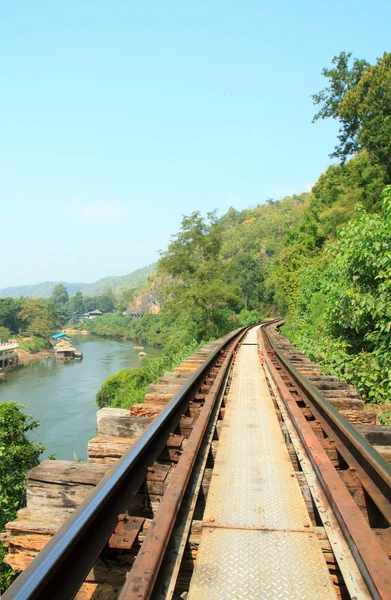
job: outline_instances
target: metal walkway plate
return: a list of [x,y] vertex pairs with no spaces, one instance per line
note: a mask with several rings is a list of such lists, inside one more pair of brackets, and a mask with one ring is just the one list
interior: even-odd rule
[[252,329],[246,337],[247,344],[240,347],[232,373],[233,377],[204,516],[202,536],[189,592],[188,600],[245,600],[271,598],[291,600],[302,599],[336,599],[335,591],[291,463],[257,351],[257,346],[251,345],[256,339],[256,330]]

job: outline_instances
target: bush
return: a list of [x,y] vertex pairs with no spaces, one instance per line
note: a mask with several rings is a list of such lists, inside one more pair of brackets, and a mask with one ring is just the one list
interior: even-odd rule
[[[26,475],[29,470],[39,464],[39,458],[44,449],[40,444],[31,442],[27,436],[28,432],[36,428],[38,421],[31,421],[31,417],[21,412],[21,406],[12,401],[5,403],[0,403],[0,531],[4,529],[6,523],[15,518],[17,510],[25,506],[26,496]],[[7,589],[17,574],[7,565],[2,561],[6,553],[4,546],[0,543],[0,591]]]
[[6,327],[0,326],[0,342],[7,342],[12,336],[11,331]]
[[23,339],[19,341],[19,345],[20,349],[24,350],[29,353],[32,354],[36,353],[40,351],[44,351],[48,348],[48,344],[47,340],[41,337],[33,337],[28,339]]
[[368,402],[380,403],[389,400],[391,391],[391,185],[383,191],[383,206],[381,214],[369,214],[362,207],[358,207],[355,217],[339,230],[336,243],[327,247],[326,260],[313,262],[311,267],[301,272],[300,291],[293,316],[284,328],[284,332],[303,352],[324,365],[328,373],[337,375],[357,388]]
[[126,370],[121,370],[117,374],[109,376],[103,383],[95,398],[97,404],[100,408],[105,407],[128,408],[134,404],[142,403],[148,386],[153,383],[167,371],[171,370],[180,364],[182,360],[190,355],[204,343],[183,346],[180,351],[173,349],[169,349],[160,357],[146,360],[145,365],[138,369]]

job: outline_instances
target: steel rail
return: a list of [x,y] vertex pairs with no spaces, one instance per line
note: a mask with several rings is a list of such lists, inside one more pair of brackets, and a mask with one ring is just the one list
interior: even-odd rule
[[221,351],[247,328],[240,328],[228,336],[211,354],[187,382],[181,390],[152,422],[142,435],[116,464],[41,551],[5,593],[4,600],[69,600],[74,597],[103,549],[118,521],[118,515],[125,512],[138,491],[145,477],[148,467],[152,465],[161,453],[166,444],[169,434],[175,430],[190,401],[197,392]]
[[141,600],[148,600],[152,593],[170,538],[191,474],[215,404],[225,379],[225,375],[231,363],[235,349],[247,331],[244,331],[235,341],[230,349],[210,390],[205,399],[204,403],[185,448],[176,466],[171,480],[168,485],[158,509],[157,515],[154,519],[127,578],[118,600],[130,600],[134,598]]
[[[391,466],[373,447],[355,428],[352,424],[323,397],[320,391],[313,386],[295,367],[289,360],[278,348],[268,333],[266,328],[265,333],[272,348],[278,358],[301,388],[314,404],[320,414],[331,428],[333,432],[343,443],[348,448],[359,463],[370,476],[390,505],[391,501]],[[376,497],[372,499],[377,505]]]
[[[293,422],[324,490],[362,575],[373,597],[379,600],[391,600],[391,577],[390,562],[377,537],[371,529],[353,498],[343,482],[309,423],[302,413],[296,402],[271,359],[268,349],[263,341],[264,358],[275,384]],[[294,380],[299,381],[305,386],[310,396],[314,393],[314,399],[322,405],[326,414],[332,417],[336,427],[340,428],[346,436],[354,436],[358,449],[362,440],[363,453],[369,454],[373,461],[378,461],[378,473],[385,469],[386,476],[390,474],[389,466],[380,455],[376,456],[376,452],[368,443],[330,404],[295,368],[285,356],[279,351],[267,331],[265,326],[262,331],[271,349],[287,372],[294,376]]]

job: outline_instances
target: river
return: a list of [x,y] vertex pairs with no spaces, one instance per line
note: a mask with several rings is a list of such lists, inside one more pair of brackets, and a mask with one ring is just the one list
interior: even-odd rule
[[[121,369],[137,368],[142,365],[143,359],[138,357],[139,350],[134,349],[138,342],[107,339],[93,336],[72,336],[72,344],[83,353],[83,361],[56,361],[51,358],[33,361],[18,371],[9,374],[0,385],[0,402],[15,401],[26,406],[25,411],[41,422],[39,427],[31,434],[31,438],[43,444],[46,448],[43,459],[55,453],[57,459],[74,460],[74,452],[77,457],[85,460],[88,440],[96,434],[96,412],[98,408],[94,401],[94,397],[105,378]],[[159,350],[144,345],[144,350],[149,357],[160,355]]]

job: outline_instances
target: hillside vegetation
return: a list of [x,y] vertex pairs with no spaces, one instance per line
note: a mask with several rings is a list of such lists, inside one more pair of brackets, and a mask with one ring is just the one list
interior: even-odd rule
[[[196,344],[221,335],[238,326],[258,322],[266,317],[278,315],[287,318],[283,330],[299,348],[324,365],[324,369],[356,385],[367,401],[380,403],[390,399],[391,382],[391,209],[391,54],[385,54],[373,66],[342,52],[323,73],[329,85],[313,98],[319,109],[314,119],[335,118],[341,126],[333,156],[341,159],[341,163],[330,166],[319,178],[312,191],[238,211],[232,208],[219,219],[213,211],[204,217],[198,211],[183,218],[182,226],[157,264],[157,275],[167,282],[160,293],[164,300],[161,313],[134,320],[117,315],[107,315],[94,321],[90,327],[96,333],[122,335],[160,344],[169,349]],[[120,403],[125,404],[132,399],[125,394]]]
[[[33,335],[47,338],[49,331],[87,311],[97,309],[105,315],[81,324],[95,334],[130,338],[162,346],[165,352],[159,363],[152,361],[130,376],[127,372],[110,382],[110,398],[105,398],[105,391],[98,395],[98,405],[112,404],[124,406],[142,397],[146,385],[157,372],[175,364],[185,349],[194,348],[239,326],[256,323],[270,316],[284,316],[286,321],[283,330],[294,343],[313,359],[323,364],[327,372],[336,374],[357,387],[367,401],[380,403],[389,400],[391,388],[391,67],[391,54],[384,54],[373,66],[342,52],[323,73],[329,85],[313,97],[319,109],[314,119],[331,118],[338,120],[340,129],[333,156],[342,160],[322,173],[311,192],[268,201],[241,211],[231,208],[220,218],[212,211],[205,216],[195,212],[183,218],[181,227],[157,263],[123,278],[107,278],[95,285],[93,297],[85,289],[70,296],[64,284],[56,284],[48,301],[36,298],[20,300],[0,299],[0,338],[25,328]],[[159,312],[134,319],[128,313],[146,312],[149,303]]]

